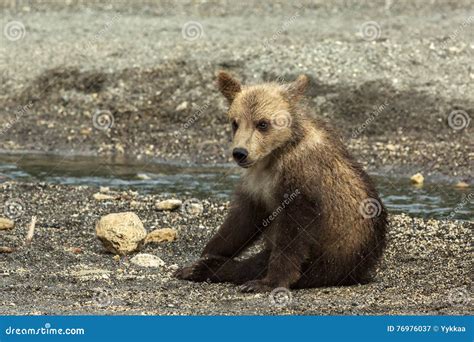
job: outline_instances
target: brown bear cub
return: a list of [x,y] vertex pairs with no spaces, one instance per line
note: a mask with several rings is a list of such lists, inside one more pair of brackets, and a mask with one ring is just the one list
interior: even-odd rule
[[[204,248],[200,259],[190,266],[177,271],[176,276],[181,279],[196,281],[229,282],[242,285],[241,290],[245,292],[270,291],[276,287],[296,288],[347,285],[365,282],[369,280],[385,246],[387,219],[386,211],[369,177],[358,163],[354,161],[334,131],[322,120],[309,117],[302,102],[302,98],[309,79],[302,74],[292,83],[285,85],[270,83],[260,85],[244,86],[226,72],[218,74],[218,87],[229,103],[228,115],[233,129],[233,156],[239,166],[245,169],[241,182],[237,188],[227,217],[221,227]],[[234,259],[262,235],[266,246],[261,252],[249,258],[241,260]]]

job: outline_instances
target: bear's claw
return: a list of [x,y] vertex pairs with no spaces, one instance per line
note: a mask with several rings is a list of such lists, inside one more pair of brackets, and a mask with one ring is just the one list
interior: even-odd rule
[[261,280],[253,280],[245,283],[239,287],[240,291],[245,293],[268,292],[272,291],[273,287],[270,286]]

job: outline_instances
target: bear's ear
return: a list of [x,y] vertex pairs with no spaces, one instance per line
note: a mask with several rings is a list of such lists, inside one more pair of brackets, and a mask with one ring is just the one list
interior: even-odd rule
[[228,73],[224,71],[219,71],[217,78],[217,86],[220,91],[228,101],[230,104],[234,100],[236,96],[241,90],[241,86],[239,81],[234,78]]
[[288,84],[286,88],[289,95],[291,99],[295,100],[299,100],[304,94],[306,90],[309,83],[309,79],[307,75],[302,74],[298,76],[296,80],[289,84]]

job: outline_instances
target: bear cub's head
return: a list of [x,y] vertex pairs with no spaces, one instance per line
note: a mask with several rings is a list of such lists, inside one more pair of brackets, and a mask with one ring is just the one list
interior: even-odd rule
[[233,130],[232,155],[238,165],[244,168],[248,168],[272,155],[272,152],[288,144],[294,137],[295,127],[298,123],[298,117],[295,109],[308,84],[308,77],[302,74],[292,83],[283,85],[275,83],[270,83],[248,86],[242,86],[239,81],[223,71],[218,74],[217,83],[219,89],[229,103],[228,115]]

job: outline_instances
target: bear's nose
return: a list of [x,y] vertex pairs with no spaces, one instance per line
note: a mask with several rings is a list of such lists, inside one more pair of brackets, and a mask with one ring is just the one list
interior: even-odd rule
[[233,157],[237,163],[241,163],[244,162],[248,155],[248,151],[244,148],[234,148],[232,153]]

